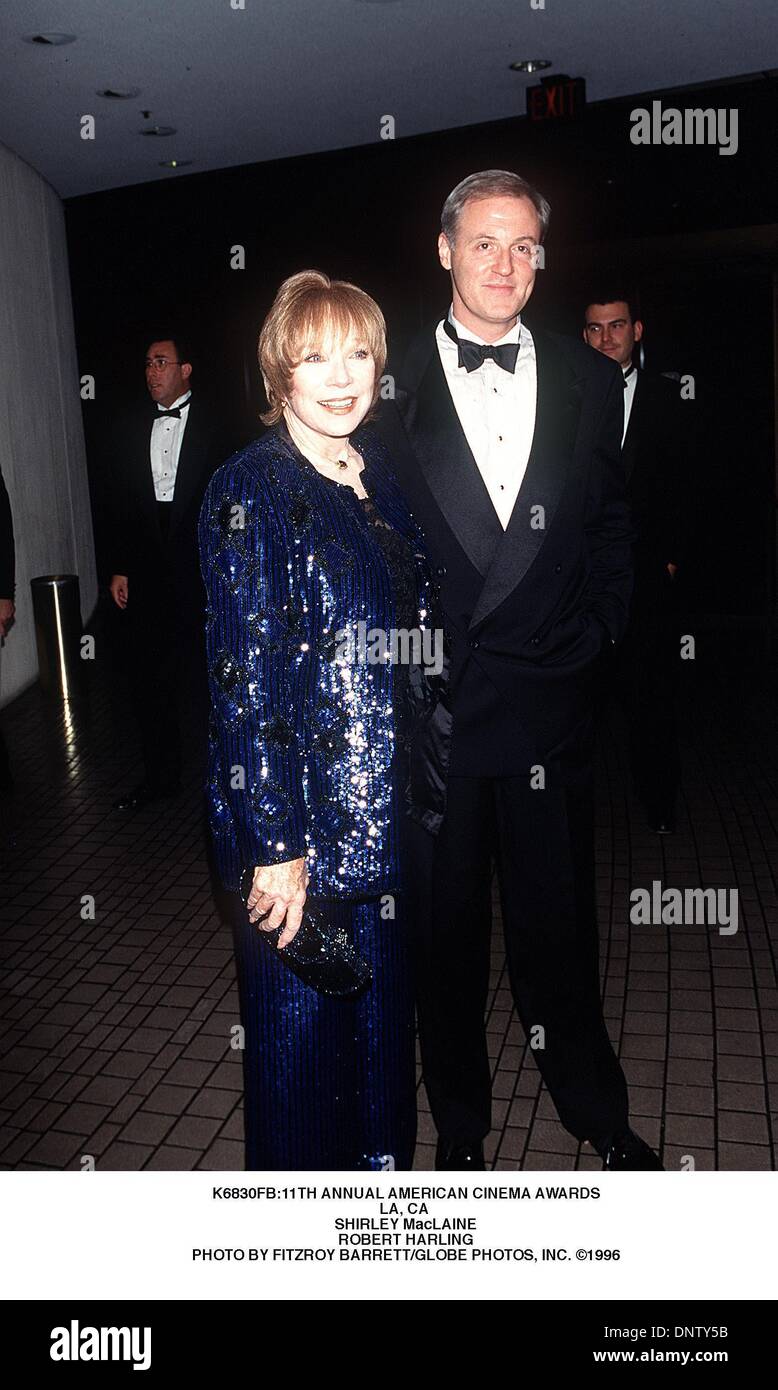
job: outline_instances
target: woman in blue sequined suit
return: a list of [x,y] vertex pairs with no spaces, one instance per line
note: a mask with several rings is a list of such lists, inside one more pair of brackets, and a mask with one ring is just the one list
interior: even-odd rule
[[[201,565],[208,596],[207,642],[211,707],[208,802],[219,872],[232,898],[244,1051],[246,1168],[265,1170],[410,1168],[416,1129],[413,1002],[408,955],[408,926],[401,858],[407,747],[414,720],[413,691],[428,715],[440,666],[430,625],[431,588],[420,535],[392,473],[385,445],[363,420],[375,403],[386,354],[383,319],[377,305],[359,289],[311,271],[293,277],[282,285],[260,338],[259,357],[268,396],[270,432],[222,465],[209,484],[200,516]],[[331,998],[303,983],[258,936],[283,924],[279,951],[295,936],[307,893],[326,903],[333,925],[343,928],[372,969],[372,986],[356,999]],[[366,637],[411,629],[427,630],[425,669],[412,671],[395,660],[366,660]],[[248,912],[236,894],[245,868],[254,869]],[[427,808],[416,803],[410,812],[423,819]]]

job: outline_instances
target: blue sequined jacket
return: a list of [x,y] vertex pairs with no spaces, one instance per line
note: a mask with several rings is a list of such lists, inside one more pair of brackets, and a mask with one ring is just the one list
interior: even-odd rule
[[[243,868],[306,857],[311,878],[309,894],[354,897],[400,888],[400,819],[405,810],[396,782],[395,664],[367,664],[356,643],[344,656],[343,634],[361,622],[389,633],[395,628],[394,599],[385,556],[353,490],[321,476],[280,429],[272,430],[227,461],[214,475],[205,494],[199,525],[201,567],[207,594],[206,638],[211,706],[207,797],[219,871],[226,888],[237,889]],[[420,534],[392,472],[387,448],[368,425],[351,436],[364,461],[363,482],[382,518],[413,545],[420,629],[429,625],[435,599]],[[408,685],[416,725],[429,721],[444,682],[431,675],[429,667],[413,669]],[[421,777],[405,788],[411,814],[423,822],[437,811]]]

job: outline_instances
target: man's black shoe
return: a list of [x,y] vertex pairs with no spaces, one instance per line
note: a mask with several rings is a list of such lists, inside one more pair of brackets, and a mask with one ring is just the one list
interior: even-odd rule
[[437,1146],[435,1168],[439,1171],[485,1171],[483,1148],[481,1142],[471,1143],[456,1143],[439,1139]]
[[173,798],[179,795],[181,791],[180,784],[159,787],[146,783],[142,783],[113,802],[113,810],[137,810],[155,802],[165,799]]
[[600,1152],[603,1159],[603,1170],[643,1170],[664,1171],[662,1163],[646,1142],[627,1127],[616,1132]]

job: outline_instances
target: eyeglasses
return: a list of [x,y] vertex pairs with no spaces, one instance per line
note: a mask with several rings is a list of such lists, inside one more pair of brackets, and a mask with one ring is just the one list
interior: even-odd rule
[[153,367],[159,370],[163,370],[169,365],[182,365],[180,361],[171,360],[164,357],[157,357],[153,358],[145,358],[144,365],[146,370]]

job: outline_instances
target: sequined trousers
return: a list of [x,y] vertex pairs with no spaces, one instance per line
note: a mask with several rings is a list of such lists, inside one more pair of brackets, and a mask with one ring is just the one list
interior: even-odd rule
[[407,1170],[411,1168],[416,1134],[415,1055],[413,999],[404,904],[399,895],[358,901],[330,900],[334,925],[342,926],[373,969],[372,987],[356,999],[328,998],[302,983],[261,940],[237,894],[230,894],[244,1046],[243,1055],[246,1170]]

